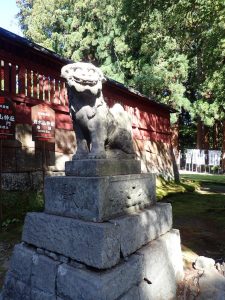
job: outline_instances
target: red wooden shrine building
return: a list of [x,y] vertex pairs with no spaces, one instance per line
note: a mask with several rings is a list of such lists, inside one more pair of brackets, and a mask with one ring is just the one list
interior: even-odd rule
[[[55,53],[10,32],[0,28],[0,97],[11,100],[15,109],[16,131],[14,140],[7,140],[1,139],[1,160],[2,184],[4,189],[18,189],[32,187],[39,187],[42,176],[43,164],[48,174],[64,171],[64,162],[70,159],[76,148],[75,138],[68,110],[68,102],[65,82],[60,76],[60,69],[66,64],[72,62],[61,57]],[[143,171],[155,172],[168,177],[173,177],[171,152],[170,110],[167,106],[160,104],[121,84],[112,80],[108,79],[103,88],[104,96],[110,107],[117,102],[121,103],[132,116],[133,132],[138,155],[142,161]],[[55,111],[55,140],[43,143],[32,139],[31,107],[42,103],[49,105]],[[43,147],[46,148],[43,156]]]

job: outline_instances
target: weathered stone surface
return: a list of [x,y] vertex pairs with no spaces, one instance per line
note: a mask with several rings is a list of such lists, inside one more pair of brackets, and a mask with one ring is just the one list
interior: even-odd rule
[[132,212],[149,205],[155,203],[155,178],[154,174],[133,174],[131,175],[123,175],[100,177],[83,177],[63,176],[46,178],[45,187],[45,211],[49,213],[84,219],[84,220],[97,221],[103,221],[119,215]]
[[201,300],[207,300],[211,299],[216,300],[224,300],[225,298],[225,277],[218,273],[218,271],[214,268],[215,269],[210,269],[206,268],[203,273],[199,278],[199,288],[200,292],[196,299]]
[[92,160],[77,160],[69,161],[65,163],[65,174],[68,176],[92,177],[120,175],[137,174],[141,173],[141,162],[137,160],[131,159],[130,160],[126,159],[94,159]]
[[21,244],[17,244],[14,248],[12,256],[10,262],[10,271],[16,279],[21,280],[25,283],[30,283],[32,264],[32,260],[33,256],[35,253],[35,251]]
[[183,267],[183,260],[181,248],[181,243],[180,234],[179,230],[175,229],[173,229],[159,239],[166,245],[166,250],[168,254],[168,256],[173,268],[177,282],[181,281],[182,280],[184,276]]
[[11,272],[8,272],[5,278],[4,287],[3,285],[2,299],[5,300],[31,300],[30,297],[30,288],[28,285],[21,281],[16,279]]
[[111,269],[100,273],[87,270],[76,269],[64,264],[60,266],[58,270],[57,283],[57,292],[60,297],[64,299],[80,299],[91,300],[95,299],[102,300],[115,300],[135,285],[141,282],[143,269],[142,266],[142,256],[132,255],[127,261],[122,263]]
[[170,204],[166,203],[161,203],[155,205],[150,208],[137,213],[121,217],[116,219],[110,220],[113,224],[119,225],[121,234],[121,251],[124,257],[132,253],[133,253],[144,245],[164,234],[172,228],[172,208]]
[[30,299],[33,300],[56,300],[56,296],[55,294],[51,294],[41,291],[40,291],[36,289],[32,289],[31,292]]
[[[181,252],[179,234],[178,230],[171,230],[142,248],[134,254],[123,260],[115,266],[107,270],[96,270],[87,268],[85,265],[74,262],[69,264],[57,262],[44,255],[40,254],[23,245],[16,245],[14,252],[14,257],[18,262],[12,262],[10,269],[6,277],[3,290],[3,300],[67,300],[71,299],[76,300],[80,299],[91,300],[95,299],[102,300],[169,300],[175,299],[176,291],[176,284],[182,277]],[[203,298],[207,295],[212,296],[212,290],[219,296],[214,299],[222,299],[225,279],[215,269],[214,273],[207,274],[207,278],[202,277],[202,281],[199,282],[203,289],[199,299],[213,299],[215,298]],[[28,267],[29,276],[20,270],[19,263],[24,267]],[[20,263],[20,259],[23,249],[26,254]],[[57,242],[61,243],[61,239]]]
[[22,240],[37,247],[42,248],[64,255],[93,267],[99,268],[100,269],[109,268],[118,263],[120,256],[120,238],[119,227],[113,224],[107,223],[96,223],[86,222],[74,219],[50,215],[43,213],[28,213],[25,220],[22,238]]
[[179,231],[175,230],[171,230],[171,231],[151,242],[140,250],[137,253],[143,257],[144,265],[144,280],[139,287],[140,300],[144,300],[175,299],[177,286],[176,285],[177,282],[182,279],[183,275],[182,260],[181,253],[181,249],[179,235]]
[[[56,278],[57,270],[59,263],[50,258],[43,255],[41,255],[35,254],[32,259],[33,263],[32,269],[31,284],[32,288],[43,291],[47,294],[54,294],[55,292],[55,282]],[[40,293],[36,293],[37,295]]]
[[31,181],[30,174],[28,173],[3,173],[2,176],[2,188],[5,190],[26,190],[30,189],[31,185]]
[[135,286],[129,290],[125,295],[121,296],[118,300],[141,300],[139,296],[139,290],[138,286]]
[[215,261],[214,259],[202,256],[199,256],[196,260],[194,264],[194,268],[198,270],[215,269]]
[[32,289],[31,292],[31,298],[29,299],[34,300],[55,300],[57,299],[55,294],[52,294],[41,291],[36,289]]
[[73,158],[74,159],[82,159],[86,158],[93,159],[98,158],[96,159],[106,158],[106,149],[119,150],[126,155],[132,154],[135,156],[132,135],[132,121],[128,114],[120,104],[116,104],[111,108],[109,108],[103,97],[102,90],[102,83],[106,80],[101,70],[90,63],[77,62],[73,64],[69,64],[63,67],[61,71],[61,76],[66,79],[68,91],[70,114],[72,118],[77,142],[77,151]]

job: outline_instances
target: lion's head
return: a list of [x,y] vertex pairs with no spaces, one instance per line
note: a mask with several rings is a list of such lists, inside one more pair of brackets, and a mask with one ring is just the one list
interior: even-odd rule
[[74,87],[77,92],[81,93],[86,91],[90,91],[93,95],[97,95],[102,89],[102,84],[105,80],[105,78],[101,70],[90,63],[78,62],[77,63],[69,64],[63,67],[61,71],[61,76],[67,80],[67,85],[68,83],[69,87]]

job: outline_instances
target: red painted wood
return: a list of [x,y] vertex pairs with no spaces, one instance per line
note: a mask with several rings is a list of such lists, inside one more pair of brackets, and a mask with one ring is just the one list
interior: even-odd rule
[[60,101],[61,105],[65,105],[65,83],[61,81],[60,82]]
[[50,77],[46,76],[44,78],[44,100],[47,102],[49,102],[49,78]]
[[[14,50],[13,41],[9,41],[9,48],[7,48],[7,41],[3,41],[5,49],[10,49],[10,51],[0,49],[0,60],[4,60],[4,77],[11,78],[11,82],[5,79],[5,91],[0,91],[0,95],[7,95],[17,103],[17,122],[31,124],[30,108],[34,105],[43,103],[43,99],[56,113],[56,128],[68,130],[72,130],[72,122],[69,115],[68,106],[68,98],[64,79],[60,78],[60,70],[63,64],[55,58],[48,56],[33,49],[29,49]],[[148,140],[166,143],[170,143],[170,121],[169,110],[141,95],[132,93],[127,89],[107,81],[103,86],[103,94],[110,108],[116,103],[120,103],[131,116],[133,128],[134,136],[140,142]],[[19,94],[16,94],[16,84],[17,74],[16,65],[20,66],[19,71]],[[25,85],[25,71],[27,68],[27,87]],[[6,71],[8,63],[13,64],[8,69],[8,76]],[[24,94],[27,88],[27,95]],[[2,44],[0,36],[0,43]]]
[[4,62],[4,91],[9,92],[9,77],[10,71],[8,62]]
[[32,83],[32,79],[31,76],[32,78],[31,74],[32,76],[31,71],[30,69],[27,69],[27,97],[30,98],[31,98]]
[[55,84],[55,88],[54,103],[56,104],[60,104],[60,94],[59,85],[59,81],[60,80],[56,79]]
[[16,65],[12,64],[11,67],[11,79],[10,86],[11,94],[14,95],[16,94],[16,76],[17,72],[16,69]]
[[18,79],[18,95],[19,93],[21,97],[25,97],[25,78],[26,74],[25,76],[26,71],[25,67],[22,65],[23,66],[19,66]]
[[54,78],[50,78],[50,99],[49,99],[51,103],[54,103],[54,99],[55,87],[55,79]]
[[41,100],[43,100],[44,84],[43,75],[40,75],[39,73],[38,77],[39,89],[39,95],[38,99]]
[[38,93],[37,95],[38,91],[38,75],[36,71],[33,71],[33,98],[36,99],[38,98]]
[[0,90],[5,90],[3,89],[3,85],[4,77],[5,77],[4,74],[4,66],[2,66],[2,62],[0,59]]

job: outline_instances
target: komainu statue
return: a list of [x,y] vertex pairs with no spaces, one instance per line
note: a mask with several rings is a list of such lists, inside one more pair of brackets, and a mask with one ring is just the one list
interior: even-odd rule
[[67,83],[69,102],[70,113],[72,118],[77,140],[77,149],[76,153],[73,157],[73,159],[88,159],[86,158],[99,159],[113,157],[129,158],[135,156],[135,154],[132,137],[132,124],[129,116],[120,104],[116,104],[110,109],[104,100],[102,92],[102,83],[106,80],[101,70],[90,63],[76,62],[78,63],[69,64],[63,67],[61,71],[61,76],[66,79]]

